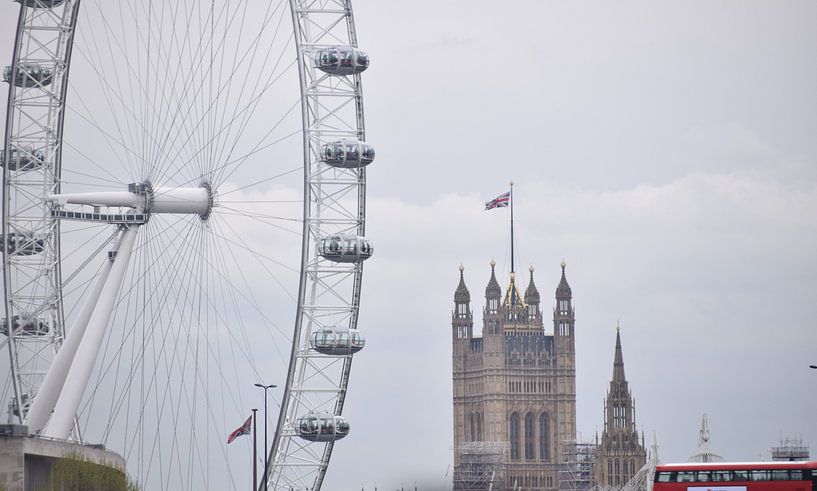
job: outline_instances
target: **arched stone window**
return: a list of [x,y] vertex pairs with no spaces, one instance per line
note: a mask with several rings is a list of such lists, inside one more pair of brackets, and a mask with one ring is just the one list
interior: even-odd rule
[[535,460],[534,447],[534,437],[535,433],[534,422],[534,418],[533,414],[529,412],[525,417],[525,460]]
[[539,419],[539,455],[541,460],[546,461],[550,459],[550,434],[549,415],[546,413],[541,413]]
[[510,452],[512,460],[518,460],[520,457],[520,417],[518,413],[512,413],[510,416],[509,428],[510,440]]

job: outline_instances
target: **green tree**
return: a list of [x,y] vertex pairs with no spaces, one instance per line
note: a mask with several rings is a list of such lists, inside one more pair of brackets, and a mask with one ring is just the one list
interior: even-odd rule
[[139,491],[138,486],[123,470],[108,466],[97,464],[78,454],[74,454],[58,460],[53,467],[46,491]]

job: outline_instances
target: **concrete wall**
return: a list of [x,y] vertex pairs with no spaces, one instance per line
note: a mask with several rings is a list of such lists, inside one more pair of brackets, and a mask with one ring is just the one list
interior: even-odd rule
[[124,458],[99,446],[82,445],[65,441],[28,436],[26,427],[6,425],[0,425],[0,491],[38,491],[47,483],[54,465],[58,460],[68,456],[81,458],[97,464],[124,470],[126,463]]

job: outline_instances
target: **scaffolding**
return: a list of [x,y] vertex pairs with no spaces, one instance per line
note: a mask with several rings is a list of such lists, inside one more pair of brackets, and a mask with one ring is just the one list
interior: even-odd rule
[[510,445],[506,442],[469,442],[460,445],[456,450],[459,457],[459,463],[454,472],[454,491],[504,491],[505,478],[504,465],[509,455]]
[[802,438],[781,438],[779,446],[770,448],[769,451],[773,461],[804,461],[809,460],[810,456],[809,446],[803,442]]
[[574,441],[568,441],[562,444],[563,454],[562,465],[559,472],[559,487],[560,491],[583,491],[595,489],[596,483],[594,474],[596,445],[588,443],[578,443]]

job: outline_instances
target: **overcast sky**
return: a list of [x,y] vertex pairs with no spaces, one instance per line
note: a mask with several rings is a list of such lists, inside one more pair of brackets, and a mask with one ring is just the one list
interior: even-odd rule
[[[545,310],[549,310],[564,258],[577,316],[577,428],[586,441],[603,427],[603,402],[611,375],[616,323],[620,321],[626,371],[635,400],[638,430],[657,435],[663,461],[683,461],[695,450],[702,413],[709,413],[712,448],[731,460],[758,460],[782,436],[801,436],[817,455],[817,371],[807,367],[817,363],[817,24],[817,3],[807,1],[561,2],[526,0],[499,3],[481,0],[354,1],[360,44],[373,58],[364,80],[368,141],[377,146],[378,158],[368,172],[368,231],[377,253],[366,265],[360,323],[369,343],[355,360],[345,414],[353,426],[351,436],[337,445],[324,489],[392,489],[421,483],[421,489],[444,489],[452,459],[451,342],[450,316],[460,263],[478,313],[494,257],[505,287],[510,267],[507,210],[482,211],[484,202],[507,190],[508,181],[514,180],[518,261],[525,284],[532,263]],[[14,5],[1,8],[2,25],[10,32]]]
[[664,461],[684,461],[696,447],[702,412],[709,413],[713,448],[733,460],[768,458],[766,450],[784,435],[801,435],[817,455],[817,371],[807,368],[817,360],[817,62],[817,5],[812,2],[511,2],[417,1],[406,3],[355,1],[361,43],[374,60],[365,78],[368,140],[378,145],[378,159],[369,172],[369,235],[377,242],[377,257],[367,264],[361,327],[370,335],[367,350],[356,360],[347,413],[356,426],[354,438],[338,446],[329,482],[343,490],[360,480],[388,489],[422,479],[442,484],[452,453],[450,312],[461,262],[477,313],[481,310],[491,257],[496,259],[506,281],[509,269],[508,210],[482,211],[483,202],[505,191],[509,180],[514,180],[519,269],[533,263],[539,290],[551,305],[564,257],[577,311],[577,427],[585,440],[603,427],[603,402],[611,375],[616,322],[620,319],[626,371],[635,398],[638,429],[656,433]]

